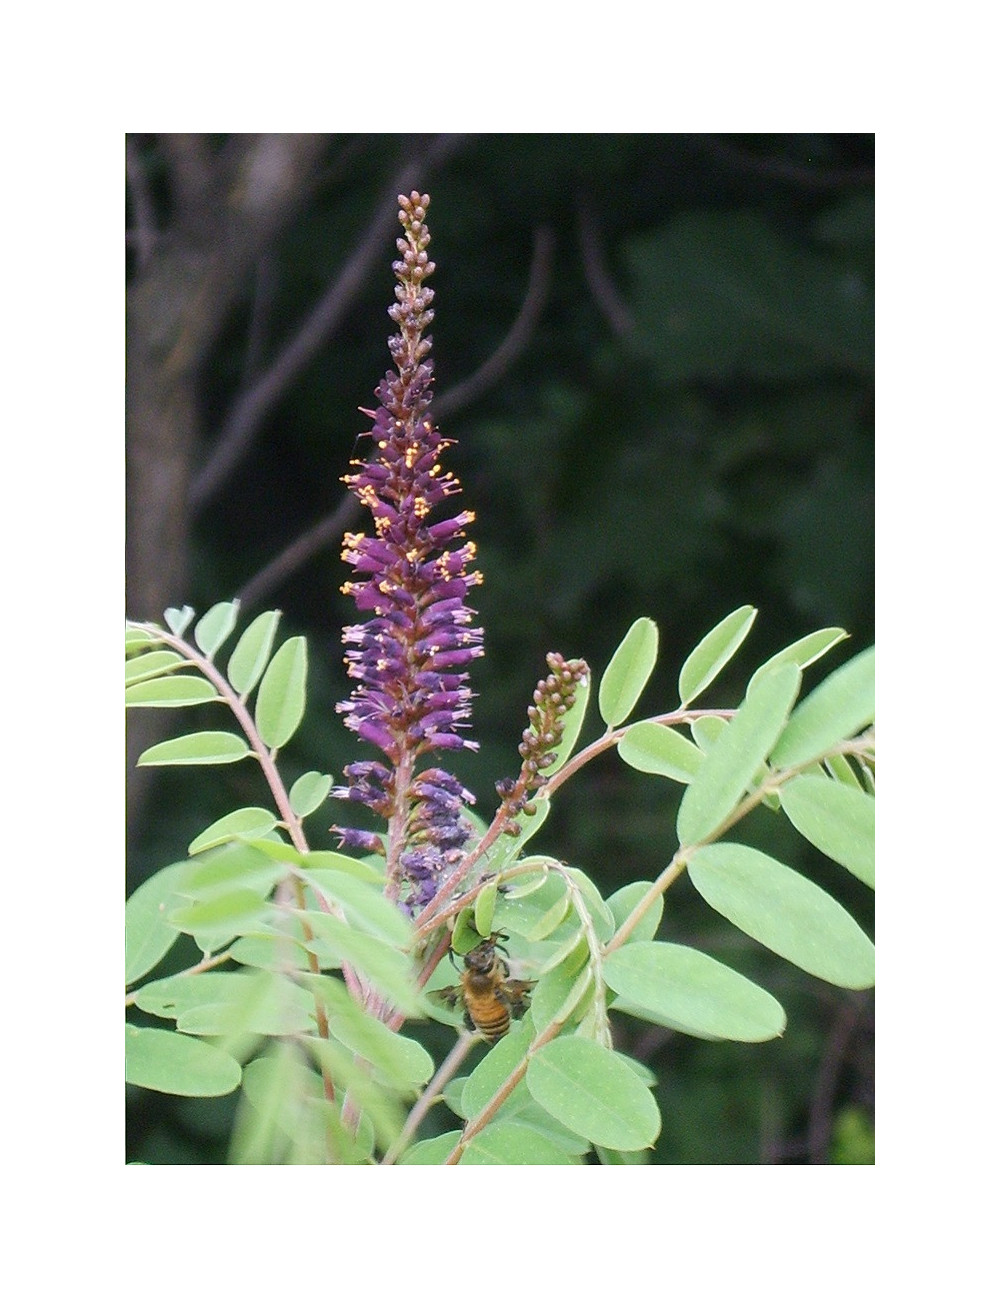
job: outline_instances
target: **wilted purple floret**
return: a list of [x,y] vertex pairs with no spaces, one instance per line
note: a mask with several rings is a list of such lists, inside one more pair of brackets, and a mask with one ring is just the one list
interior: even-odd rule
[[[344,479],[373,517],[374,535],[347,533],[342,554],[356,576],[343,586],[367,620],[344,629],[346,672],[356,683],[348,700],[338,705],[347,726],[384,753],[389,763],[359,762],[344,768],[348,784],[330,792],[335,797],[361,802],[388,822],[389,893],[417,912],[433,895],[442,870],[457,861],[471,829],[461,813],[473,796],[439,767],[416,771],[420,758],[434,751],[478,747],[462,733],[472,710],[467,668],[482,652],[482,634],[465,602],[469,589],[481,581],[481,574],[468,568],[475,556],[474,542],[456,544],[475,515],[469,510],[432,521],[433,513],[461,489],[456,477],[441,468],[440,454],[449,444],[429,419],[433,370],[429,358],[431,340],[421,335],[433,318],[433,292],[422,283],[435,267],[425,253],[430,240],[423,218],[430,199],[415,193],[399,200],[404,237],[396,242],[403,259],[394,263],[397,302],[388,310],[400,331],[388,341],[397,372],[388,371],[377,388],[369,460],[351,462],[357,469]],[[345,845],[372,847],[373,834],[335,826]]]

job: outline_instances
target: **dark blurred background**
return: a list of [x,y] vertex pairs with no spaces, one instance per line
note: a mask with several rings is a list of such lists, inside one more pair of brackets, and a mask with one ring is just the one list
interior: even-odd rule
[[[780,647],[821,626],[843,626],[852,637],[806,675],[806,689],[874,638],[874,137],[869,135],[134,135],[127,138],[127,614],[161,620],[163,608],[241,597],[245,616],[280,607],[284,634],[305,633],[311,654],[308,717],[284,756],[287,780],[313,767],[337,775],[359,752],[333,708],[348,693],[339,630],[356,612],[339,590],[349,573],[338,557],[343,529],[365,525],[340,481],[386,368],[398,191],[430,193],[437,423],[456,442],[445,462],[461,479],[485,582],[475,593],[488,656],[472,670],[479,752],[451,764],[491,816],[495,780],[514,773],[527,705],[549,649],[586,658],[598,676],[632,620],[646,614],[660,625],[661,661],[636,717],[674,707],[680,662],[715,621],[745,602],[761,611],[742,654],[706,696],[705,705],[736,705],[752,669]],[[785,1037],[763,1045],[713,1044],[621,1020],[619,1045],[655,1070],[664,1128],[652,1160],[662,1163],[866,1163],[874,1159],[874,996],[835,989],[786,965],[716,917],[683,878],[669,893],[660,936],[701,947],[770,989],[789,1013]],[[562,790],[535,845],[589,872],[607,895],[629,880],[654,878],[671,857],[678,786],[634,773],[612,756],[590,765]],[[128,891],[175,859],[204,825],[238,805],[267,802],[251,765],[135,773],[135,755],[166,734],[198,725],[197,713],[135,711],[129,716]],[[136,1089],[128,1093],[127,1157],[154,1163],[222,1162],[234,1099],[182,1100]],[[762,809],[740,830],[744,838],[812,876],[874,933],[873,896]],[[314,847],[333,847],[325,808],[307,826]],[[448,1033],[433,1025],[417,1032],[439,1056]],[[603,730],[594,712],[582,740]]]

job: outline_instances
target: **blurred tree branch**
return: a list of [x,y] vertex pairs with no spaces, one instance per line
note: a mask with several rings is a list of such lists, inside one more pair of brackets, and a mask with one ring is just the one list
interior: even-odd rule
[[300,203],[327,139],[322,135],[236,136],[214,167],[205,136],[164,136],[174,219],[151,250],[127,291],[127,566],[130,614],[140,618],[159,618],[165,605],[184,596],[185,557],[189,520],[187,501],[195,443],[198,370],[254,264]]
[[836,1091],[850,1044],[866,1014],[870,998],[860,994],[853,994],[839,1005],[826,1041],[823,1054],[814,1083],[810,1105],[807,1140],[809,1164],[829,1163],[830,1147],[835,1111]]
[[[214,156],[207,136],[167,135],[159,140],[167,161],[172,220],[156,240],[141,240],[137,271],[127,291],[126,498],[126,564],[129,612],[133,617],[159,619],[165,606],[184,597],[187,580],[190,481],[197,438],[199,369],[245,283],[247,274],[302,202],[327,143],[326,135],[236,135]],[[135,758],[156,738],[163,717],[155,711],[141,711],[131,719],[128,734],[128,771],[135,776]],[[130,144],[133,206],[139,231],[152,230],[151,207],[133,139]],[[133,819],[146,782],[131,781],[128,815]]]
[[[321,134],[239,134],[217,145],[205,134],[164,134],[155,139],[166,168],[169,218],[157,223],[152,188],[143,165],[141,136],[126,137],[126,161],[133,225],[131,244],[136,254],[135,272],[127,291],[126,498],[126,561],[128,611],[133,618],[161,619],[164,607],[186,599],[189,536],[193,514],[219,489],[246,451],[267,412],[343,318],[385,246],[395,220],[395,195],[426,182],[426,171],[454,153],[464,137],[444,134],[408,143],[406,157],[339,275],[271,364],[260,364],[260,312],[267,310],[269,258],[277,238],[329,171],[329,136]],[[194,463],[202,434],[199,417],[200,375],[215,342],[254,271],[257,279],[243,390],[237,396],[213,450],[200,472]],[[146,783],[134,760],[162,734],[164,714],[137,710],[128,728],[129,818],[135,818]],[[349,156],[358,144],[352,138],[342,156]]]
[[696,140],[709,156],[728,167],[771,180],[776,180],[799,187],[819,191],[872,185],[874,181],[874,169],[865,167],[841,167],[807,166],[788,159],[758,154],[719,135],[696,135],[691,138]]
[[426,179],[427,172],[455,152],[463,137],[454,135],[439,135],[417,154],[407,159],[377,202],[358,242],[334,281],[269,366],[236,397],[208,459],[192,482],[190,506],[197,512],[211,499],[246,453],[264,417],[302,368],[313,358],[344,317],[393,236],[396,220],[395,195],[408,192]]
[[628,307],[618,292],[610,274],[593,202],[587,195],[579,195],[577,201],[578,237],[586,281],[597,305],[618,337],[626,336],[634,327],[634,321]]
[[137,266],[140,272],[144,270],[152,254],[157,235],[155,211],[149,187],[134,136],[127,136],[125,153],[127,185],[132,205],[134,227],[127,234],[132,237],[136,253]]
[[496,383],[510,368],[523,351],[536,325],[548,295],[554,239],[553,231],[547,227],[539,227],[534,234],[533,254],[528,283],[521,307],[507,334],[495,350],[472,375],[449,389],[435,402],[434,411],[436,417],[441,418],[467,406]]

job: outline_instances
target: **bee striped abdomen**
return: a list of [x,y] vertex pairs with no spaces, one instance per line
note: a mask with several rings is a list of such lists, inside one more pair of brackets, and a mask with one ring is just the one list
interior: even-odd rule
[[508,1033],[510,1025],[510,1009],[494,976],[467,973],[465,977],[465,1007],[471,1027],[479,1031],[492,1045]]
[[534,982],[510,978],[509,966],[498,954],[498,939],[506,936],[495,933],[466,953],[460,985],[438,991],[438,995],[453,1007],[460,999],[463,1005],[466,1025],[470,1031],[478,1031],[489,1044],[493,1045],[508,1033],[512,1018],[522,1017],[529,1006],[529,994]]

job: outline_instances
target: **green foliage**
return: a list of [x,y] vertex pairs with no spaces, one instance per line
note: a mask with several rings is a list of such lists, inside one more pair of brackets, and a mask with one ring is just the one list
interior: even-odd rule
[[729,723],[712,745],[684,793],[677,816],[677,837],[683,845],[695,845],[713,834],[733,812],[778,738],[799,687],[800,673],[795,665],[786,662],[778,665],[759,679]]
[[779,1003],[763,989],[702,952],[679,945],[660,942],[634,942],[608,955],[602,973],[617,997],[613,1005],[616,1010],[702,1038],[760,1042],[782,1034],[787,1020]]
[[650,618],[641,618],[634,623],[619,646],[601,679],[599,694],[599,707],[602,718],[610,728],[616,727],[630,715],[648,681],[656,662],[658,649],[658,628]]
[[[526,1127],[577,1160],[715,1163],[815,1159],[814,1133],[833,1133],[823,1152],[836,1160],[842,1115],[855,1113],[870,1130],[872,1000],[808,974],[718,913],[695,889],[673,829],[683,795],[760,674],[787,658],[804,673],[793,716],[828,672],[874,640],[873,137],[811,136],[465,136],[452,160],[426,169],[435,199],[437,415],[465,489],[485,581],[475,594],[488,652],[472,675],[478,755],[457,754],[454,772],[477,797],[479,834],[488,831],[494,780],[511,772],[526,702],[547,650],[557,647],[594,665],[594,707],[578,692],[555,766],[518,838],[501,834],[476,867],[494,878],[464,904],[457,924],[508,929],[514,975],[537,980],[525,1029],[538,1034],[567,1007],[560,1035],[587,1033],[652,1068],[663,1126],[654,1149],[626,1154],[566,1136],[521,1087],[466,1145],[486,1152],[500,1124]],[[131,289],[147,295],[143,245],[166,264],[168,296],[196,321],[207,303],[225,302],[208,354],[171,408],[202,415],[176,444],[129,418],[129,609],[156,620],[208,662],[208,674],[148,624],[127,627],[128,730],[138,750],[182,733],[221,730],[240,743],[238,760],[144,765],[130,775],[142,801],[129,807],[128,987],[191,971],[274,971],[297,987],[325,979],[357,1002],[333,950],[290,915],[301,885],[307,913],[332,909],[340,875],[384,888],[379,860],[332,852],[325,794],[359,750],[334,709],[346,691],[334,629],[351,620],[337,557],[344,505],[338,483],[362,426],[356,411],[385,367],[385,276],[362,269],[385,187],[424,147],[409,136],[333,137],[291,220],[257,248],[229,297],[198,292],[197,264],[229,264],[229,208],[204,199],[231,189],[232,160],[252,137],[196,137],[208,186],[191,212],[165,136],[132,137],[150,192],[130,181],[130,396],[164,391],[140,372],[147,342]],[[426,1085],[368,1090],[357,1130],[329,1120],[318,1027],[305,1035],[232,1044],[244,1078],[235,1091],[209,1101],[132,1086],[128,1095],[128,1157],[154,1163],[381,1159],[400,1133],[398,1162],[449,1158],[470,1117],[449,1108],[485,1048],[478,1042],[413,1130],[402,1131]],[[714,841],[751,846],[821,889],[873,933],[872,738],[854,736],[796,764],[777,747],[758,765]],[[756,1043],[691,1035],[628,1012],[610,977],[630,946],[658,941],[700,953],[779,1000],[789,1021],[783,1036]],[[257,867],[229,883],[276,909],[217,951],[166,920],[178,909],[213,901],[176,893],[190,856],[224,848],[231,833],[280,866],[279,882],[262,898]],[[188,500],[225,440],[218,432],[267,391],[236,469],[209,500],[168,515],[189,559],[180,573],[154,523],[168,514],[145,492],[132,449],[161,449]],[[254,717],[254,694],[282,639],[308,640],[307,712],[276,754],[250,740],[231,695]],[[658,659],[638,701],[605,742],[598,689],[625,629],[650,613],[658,624]],[[750,605],[761,608],[741,647],[679,711],[675,685],[691,648],[731,610],[737,626]],[[396,1034],[445,1061],[461,1016],[430,1004]],[[817,1129],[813,1100],[839,1042],[838,1089]],[[235,628],[215,644],[228,616],[210,613],[220,592],[240,592]],[[130,1004],[130,1022],[181,1037],[173,1022]],[[139,609],[142,553],[165,575]],[[438,934],[400,945],[422,973]],[[533,237],[552,232],[550,267],[531,266]],[[839,1015],[857,1002],[867,1009],[845,1046]],[[354,1058],[343,1044],[329,1049],[330,1084]],[[445,959],[424,988],[454,984],[459,976]],[[316,330],[317,306],[336,297],[339,317]],[[588,876],[594,893],[585,891],[555,869],[568,863]],[[214,209],[224,242],[205,229]]]
[[870,371],[874,340],[870,288],[829,253],[791,248],[759,212],[747,211],[706,215],[691,214],[676,219],[667,229],[633,241],[627,255],[641,289],[637,305],[639,324],[646,337],[660,339],[660,321],[668,322],[670,345],[650,354],[665,379],[682,379],[692,372],[717,381],[739,375],[774,381],[809,374],[833,363],[843,368],[864,373]]
[[241,1078],[240,1065],[233,1057],[211,1044],[186,1035],[126,1024],[126,1083],[183,1096],[215,1096],[229,1093],[239,1086]]
[[[810,974],[844,989],[866,989],[874,984],[874,947],[861,925],[821,885],[731,835],[754,809],[765,807],[832,861],[873,887],[873,760],[872,651],[854,656],[795,706],[803,670],[843,638],[838,628],[803,637],[754,671],[738,709],[692,710],[691,702],[738,652],[757,613],[746,606],[719,622],[684,660],[678,710],[622,726],[655,671],[659,633],[650,619],[635,622],[612,657],[597,691],[605,735],[565,756],[545,790],[547,804],[586,762],[616,749],[629,768],[680,786],[676,851],[657,879],[630,881],[605,898],[590,874],[547,855],[524,853],[524,837],[465,881],[465,908],[452,913],[456,953],[502,932],[513,976],[531,981],[530,1005],[454,1090],[449,1076],[476,1039],[466,1033],[451,1072],[435,1072],[435,1054],[421,1041],[420,1022],[458,1023],[433,1001],[445,982],[430,957],[448,914],[417,929],[384,895],[379,865],[308,845],[304,823],[330,792],[331,776],[310,770],[286,788],[276,760],[306,714],[308,654],[301,636],[275,646],[278,614],[259,615],[240,638],[224,674],[214,658],[237,627],[237,605],[218,605],[194,624],[194,642],[151,624],[127,624],[128,687],[203,677],[242,732],[199,730],[152,747],[140,762],[197,765],[255,759],[273,805],[249,804],[218,817],[189,841],[187,858],[161,869],[132,894],[126,906],[127,1007],[172,1029],[129,1022],[126,1040],[128,1083],[189,1098],[241,1092],[228,1153],[232,1162],[545,1164],[633,1162],[655,1145],[662,1127],[653,1073],[613,1045],[612,1026],[632,1020],[710,1044],[766,1042],[785,1033],[787,1014],[772,990],[694,946],[659,937],[666,891],[686,874],[707,905],[750,939]],[[462,1124],[417,1141],[419,1121],[442,1088]],[[157,973],[186,935],[202,955],[184,969]],[[855,1161],[865,1144],[841,1125],[838,1158]]]
[[746,606],[731,613],[706,635],[688,656],[681,669],[678,682],[679,697],[682,705],[689,704],[706,689],[722,670],[736,652],[749,632],[756,617],[756,610]]
[[836,1118],[832,1139],[831,1164],[875,1164],[875,1136],[874,1127],[868,1115],[859,1107],[849,1107],[840,1112]]
[[693,883],[705,901],[748,935],[810,973],[844,988],[868,988],[874,985],[874,948],[867,936],[841,905],[813,883],[759,850],[740,844],[721,842],[700,848],[691,856],[687,867]]
[[584,1037],[561,1037],[544,1045],[531,1057],[526,1074],[527,1089],[545,1112],[589,1142],[622,1151],[632,1151],[653,1145],[660,1129],[659,1113],[647,1087],[623,1057]]

